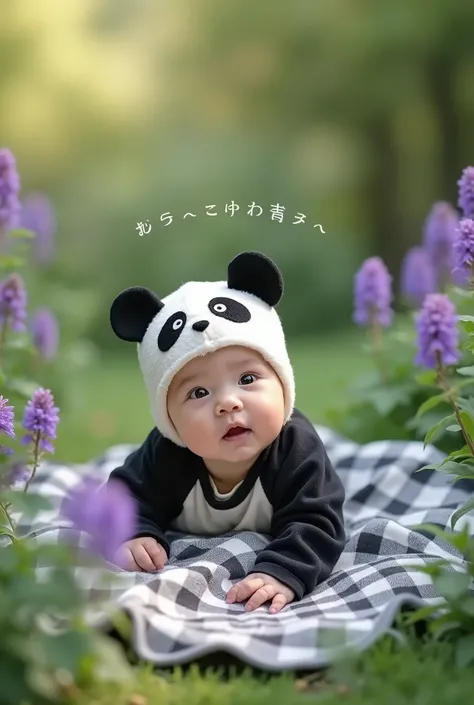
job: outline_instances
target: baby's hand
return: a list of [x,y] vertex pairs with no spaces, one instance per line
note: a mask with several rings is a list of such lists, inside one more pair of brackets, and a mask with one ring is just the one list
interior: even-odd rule
[[125,542],[120,548],[117,554],[117,563],[124,569],[128,571],[136,571],[153,572],[157,570],[161,570],[168,561],[168,558],[165,550],[153,537],[140,537]]
[[277,612],[294,599],[294,592],[288,587],[271,576],[261,573],[253,573],[248,575],[245,579],[234,585],[227,594],[227,603],[240,602],[250,597],[245,608],[247,612],[257,608],[267,601],[272,600],[269,611],[273,613]]

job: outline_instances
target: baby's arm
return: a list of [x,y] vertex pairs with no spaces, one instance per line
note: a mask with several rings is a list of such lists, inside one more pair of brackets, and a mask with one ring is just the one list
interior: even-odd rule
[[321,439],[309,423],[303,420],[290,429],[284,444],[282,461],[276,473],[272,494],[273,514],[271,530],[273,539],[259,554],[251,572],[268,574],[285,584],[294,591],[296,600],[310,592],[330,575],[344,548],[346,539],[343,517],[344,488],[329,459]]
[[[166,494],[163,490],[167,483],[163,481],[163,475],[169,468],[165,467],[166,462],[159,450],[162,439],[155,427],[149,434],[141,446],[134,451],[127,457],[122,465],[111,472],[108,480],[118,480],[125,483],[133,496],[136,506],[136,525],[133,533],[124,546],[127,565],[132,565],[134,561],[143,569],[155,569],[166,562],[169,556],[170,546],[165,533],[172,518],[179,510],[173,490],[173,483],[169,483]],[[161,561],[161,550],[165,552],[166,560]],[[155,568],[149,565],[151,560]],[[145,552],[150,557],[148,561]],[[141,560],[136,559],[141,556]]]

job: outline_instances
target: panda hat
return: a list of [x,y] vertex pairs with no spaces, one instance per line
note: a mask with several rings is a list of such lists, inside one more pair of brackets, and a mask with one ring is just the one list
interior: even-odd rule
[[258,252],[249,251],[238,254],[227,266],[227,281],[203,282],[189,281],[162,299],[147,288],[137,286],[125,289],[113,301],[110,311],[110,320],[113,331],[122,340],[138,343],[138,358],[151,404],[152,416],[159,432],[180,446],[184,445],[169,417],[167,407],[167,392],[172,379],[181,368],[192,359],[231,345],[246,346],[259,352],[274,369],[283,385],[285,405],[285,424],[289,419],[294,408],[295,390],[294,375],[286,347],[284,331],[275,307],[283,295],[283,278],[277,266],[266,256]]

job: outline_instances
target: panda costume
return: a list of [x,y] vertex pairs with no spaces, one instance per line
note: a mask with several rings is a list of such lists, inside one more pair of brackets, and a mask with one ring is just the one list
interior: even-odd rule
[[[294,406],[295,383],[280,319],[275,309],[284,292],[281,272],[269,258],[259,252],[242,252],[228,264],[227,281],[209,282],[187,282],[163,299],[144,287],[131,287],[121,292],[111,304],[110,320],[113,331],[122,340],[137,343],[139,362],[149,397],[155,425],[142,444],[126,458],[123,465],[113,470],[109,479],[125,482],[138,504],[138,527],[132,538],[153,537],[170,554],[170,544],[165,532],[171,530],[200,535],[218,535],[233,531],[254,531],[269,535],[272,541],[259,553],[251,572],[267,573],[291,588],[298,600],[330,575],[341,554],[346,540],[343,517],[344,490],[313,424]],[[281,432],[271,444],[262,451],[244,479],[227,494],[219,494],[202,458],[189,450],[182,442],[167,412],[167,392],[174,375],[191,359],[230,345],[247,346],[261,353],[279,376],[284,390],[285,420]]]

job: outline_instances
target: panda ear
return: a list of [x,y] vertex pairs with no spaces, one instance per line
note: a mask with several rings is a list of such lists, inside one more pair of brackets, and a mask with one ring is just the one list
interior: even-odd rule
[[123,290],[114,300],[111,306],[110,313],[110,323],[115,334],[121,339],[130,342],[141,342],[150,323],[158,312],[163,308],[164,304],[153,292],[146,288],[137,286]]
[[276,306],[283,294],[283,277],[275,263],[268,257],[260,252],[248,251],[239,254],[228,265],[227,283],[229,288],[238,290],[253,294],[261,299],[270,306]]

